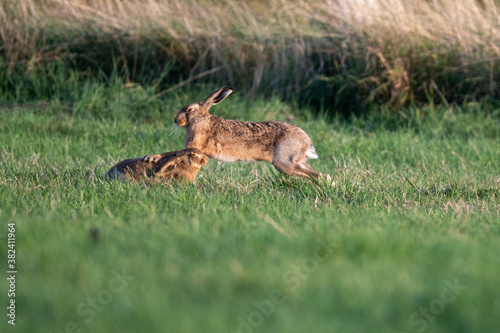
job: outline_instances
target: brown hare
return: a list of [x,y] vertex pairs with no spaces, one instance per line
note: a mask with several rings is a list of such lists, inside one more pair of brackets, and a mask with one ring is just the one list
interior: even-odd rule
[[169,152],[159,155],[153,155],[157,158],[137,158],[124,160],[118,163],[111,168],[106,175],[108,179],[133,180],[138,180],[155,178],[168,179],[185,179],[190,182],[194,182],[196,176],[203,165],[207,163],[208,158],[196,148],[189,148],[181,150]]
[[[181,109],[175,117],[175,122],[178,126],[187,128],[185,143],[185,148],[196,148],[212,159],[220,161],[268,161],[278,170],[289,175],[311,178],[322,175],[313,169],[306,162],[308,158],[314,159],[318,158],[309,135],[299,127],[288,123],[275,121],[257,122],[244,122],[226,119],[209,114],[210,107],[219,103],[232,93],[233,89],[229,87],[222,87],[214,92],[202,101],[189,104]],[[158,154],[145,158],[157,158]]]

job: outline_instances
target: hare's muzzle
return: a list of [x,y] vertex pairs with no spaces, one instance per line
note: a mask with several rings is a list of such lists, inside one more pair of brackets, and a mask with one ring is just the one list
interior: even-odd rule
[[185,112],[181,112],[177,114],[174,120],[176,125],[180,127],[185,127],[187,123],[186,115]]

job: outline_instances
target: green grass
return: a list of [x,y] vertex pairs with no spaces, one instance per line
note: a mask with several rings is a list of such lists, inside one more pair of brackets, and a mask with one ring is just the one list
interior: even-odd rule
[[[155,100],[153,87],[125,89],[118,83],[74,85],[67,81],[69,92],[55,93],[30,103],[17,104],[22,99],[3,94],[0,115],[0,239],[2,251],[1,269],[5,277],[7,223],[15,221],[18,276],[16,288],[17,326],[7,331],[37,332],[249,332],[497,332],[500,322],[499,254],[500,250],[500,112],[483,103],[446,110],[441,108],[406,109],[402,118],[380,109],[378,117],[344,120],[311,117],[309,111],[281,103],[277,99],[246,101],[236,93],[211,110],[216,114],[239,120],[290,120],[311,134],[320,159],[310,163],[316,170],[332,175],[333,185],[283,176],[266,163],[219,163],[212,160],[202,169],[197,184],[152,185],[103,181],[102,175],[118,160],[182,148],[185,130],[173,127],[173,117],[179,106],[204,97],[213,88],[182,90]],[[114,272],[124,272],[134,278],[121,285],[116,282]],[[419,308],[434,307],[435,315],[426,320],[418,314]],[[3,309],[5,313],[7,280],[0,279]],[[102,301],[93,314],[87,302],[100,297]],[[447,284],[466,286],[449,294]],[[9,326],[3,313],[1,332]]]

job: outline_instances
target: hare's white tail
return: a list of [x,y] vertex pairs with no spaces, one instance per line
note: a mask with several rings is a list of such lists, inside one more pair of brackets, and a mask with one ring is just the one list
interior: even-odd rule
[[318,155],[316,153],[314,146],[310,146],[312,147],[306,152],[306,157],[310,159],[318,159]]

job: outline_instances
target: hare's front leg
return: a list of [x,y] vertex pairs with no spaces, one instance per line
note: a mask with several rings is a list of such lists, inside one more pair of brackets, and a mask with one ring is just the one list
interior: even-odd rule
[[173,151],[164,153],[161,154],[147,155],[142,158],[143,161],[149,163],[158,163],[161,159],[166,158],[171,158],[176,156],[178,152],[179,151]]
[[147,155],[142,158],[144,162],[151,163],[157,163],[162,157],[162,155],[158,154],[154,155]]

